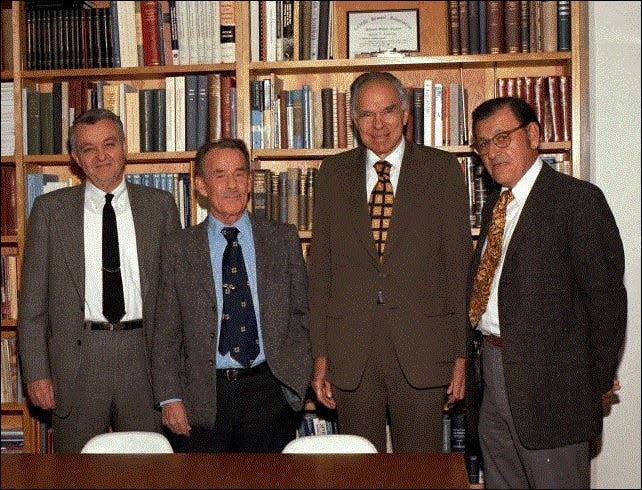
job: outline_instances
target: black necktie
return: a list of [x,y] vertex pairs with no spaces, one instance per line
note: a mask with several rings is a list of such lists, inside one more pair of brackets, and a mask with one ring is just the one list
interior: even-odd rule
[[223,255],[222,264],[223,307],[219,345],[218,350],[223,356],[229,352],[232,357],[245,367],[250,366],[252,360],[256,358],[259,352],[258,332],[254,307],[241,247],[237,240],[239,230],[234,227],[224,227],[222,233],[228,242]]
[[113,194],[105,194],[106,201],[103,210],[102,255],[103,287],[103,314],[110,323],[115,323],[119,322],[125,313],[123,289],[120,266],[117,225],[115,212],[111,202],[114,196]]

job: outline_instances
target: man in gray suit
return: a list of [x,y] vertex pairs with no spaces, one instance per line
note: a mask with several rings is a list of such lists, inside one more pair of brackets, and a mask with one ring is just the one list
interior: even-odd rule
[[[152,360],[155,400],[162,408],[162,421],[176,436],[174,445],[177,452],[279,452],[295,435],[297,412],[301,410],[309,381],[311,362],[308,326],[307,274],[297,230],[292,226],[256,218],[245,209],[252,186],[249,152],[241,140],[223,139],[202,146],[197,152],[195,166],[197,191],[208,200],[209,215],[201,224],[173,235],[163,246],[161,291],[156,317]],[[244,315],[238,339],[230,341],[233,321],[239,315]],[[226,256],[239,247],[241,258],[231,266]],[[236,294],[243,295],[238,309],[230,308],[228,301]],[[240,282],[233,276],[243,274]]]
[[[487,488],[590,488],[589,441],[602,430],[602,397],[614,386],[613,381],[625,333],[627,301],[623,280],[624,254],[618,228],[603,193],[593,184],[567,176],[552,169],[538,157],[541,128],[533,109],[521,99],[506,97],[487,100],[473,111],[474,149],[495,181],[502,185],[501,194],[508,197],[503,230],[492,232],[501,204],[500,191],[491,196],[484,207],[481,232],[469,275],[470,304],[469,353],[466,400],[470,441],[480,440]],[[482,270],[494,236],[499,236],[498,262],[485,288],[480,286],[486,276]],[[485,291],[486,299],[480,303],[478,291]]]
[[[364,146],[325,159],[319,169],[315,194],[314,226],[310,252],[311,314],[311,334],[314,365],[312,384],[319,401],[328,407],[337,409],[339,432],[362,435],[371,440],[381,452],[386,451],[386,419],[389,412],[392,443],[395,452],[440,451],[442,446],[441,423],[446,385],[451,403],[464,395],[465,319],[465,279],[472,248],[465,183],[454,155],[434,148],[419,146],[403,139],[403,127],[408,121],[410,106],[405,88],[397,78],[386,72],[363,73],[352,84],[352,118]],[[390,169],[387,185],[391,184],[394,197],[391,217],[373,230],[376,219],[369,211],[369,197],[379,177],[375,168],[384,159]],[[385,227],[388,231],[383,254],[378,253],[376,239],[385,234]]]
[[[53,410],[53,446],[55,452],[79,452],[88,439],[109,429],[161,431],[160,418],[153,405],[149,353],[160,266],[160,247],[167,235],[181,228],[174,198],[168,192],[125,183],[125,137],[122,123],[116,115],[104,109],[91,109],[76,118],[70,132],[71,157],[85,173],[86,179],[83,184],[42,195],[34,201],[27,228],[18,321],[19,353],[28,396],[32,403],[45,410]],[[101,260],[103,209],[109,201],[115,213],[124,309],[119,318],[108,320],[103,312],[103,264]]]

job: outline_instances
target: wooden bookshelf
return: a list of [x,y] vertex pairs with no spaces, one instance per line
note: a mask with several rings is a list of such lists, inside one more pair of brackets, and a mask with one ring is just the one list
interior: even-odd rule
[[[445,83],[462,83],[468,92],[467,122],[473,109],[484,100],[494,96],[497,79],[504,77],[547,76],[565,75],[571,78],[572,141],[541,143],[540,153],[562,152],[570,156],[573,176],[585,179],[589,178],[588,115],[588,28],[586,2],[571,2],[571,51],[459,55],[448,55],[448,2],[395,1],[391,2],[355,1],[333,2],[334,10],[331,41],[334,60],[251,61],[250,2],[235,2],[236,30],[236,63],[229,63],[51,70],[27,70],[26,65],[26,2],[2,1],[2,9],[11,9],[12,47],[12,69],[3,69],[0,75],[3,82],[13,82],[15,133],[15,151],[13,156],[2,156],[2,165],[15,165],[17,183],[16,198],[18,203],[16,235],[2,237],[2,253],[16,253],[19,264],[24,248],[26,221],[24,205],[26,197],[25,180],[27,172],[51,172],[77,179],[69,155],[28,155],[23,145],[23,88],[60,81],[81,80],[131,83],[137,87],[163,87],[165,77],[198,74],[231,73],[236,77],[237,97],[237,135],[249,143],[251,139],[250,81],[274,74],[283,80],[284,88],[291,89],[307,83],[315,90],[334,86],[348,89],[352,80],[365,71],[386,70],[396,75],[408,86],[420,86],[427,77]],[[419,9],[420,48],[418,55],[405,58],[368,58],[346,59],[347,12],[376,10]],[[128,172],[181,172],[193,174],[194,151],[128,153]],[[277,163],[277,167],[299,166],[303,163],[317,165],[327,156],[342,152],[346,149],[253,149],[250,156],[262,166]],[[2,427],[14,427],[19,418],[23,426],[34,427],[26,404],[6,405],[2,404]],[[442,148],[459,156],[469,156],[473,153],[467,145],[449,145]],[[1,321],[3,334],[15,334],[16,320]],[[34,432],[25,443],[27,452],[38,452]],[[196,215],[196,200],[192,199],[192,221]],[[301,232],[302,241],[309,241],[311,233]],[[88,2],[96,6],[108,6],[110,2]],[[296,12],[300,2],[295,2]]]

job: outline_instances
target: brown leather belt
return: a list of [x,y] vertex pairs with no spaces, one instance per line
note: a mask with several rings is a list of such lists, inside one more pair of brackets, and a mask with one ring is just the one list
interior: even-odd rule
[[143,320],[133,320],[131,321],[126,321],[114,323],[104,322],[99,322],[85,321],[85,330],[94,330],[113,331],[117,331],[137,329],[143,327]]
[[269,370],[267,362],[263,362],[260,365],[249,368],[238,368],[216,369],[216,373],[218,378],[223,378],[232,381],[249,376],[256,375]]
[[501,348],[502,348],[502,338],[494,335],[484,335],[483,337],[485,341],[486,341],[496,347]]

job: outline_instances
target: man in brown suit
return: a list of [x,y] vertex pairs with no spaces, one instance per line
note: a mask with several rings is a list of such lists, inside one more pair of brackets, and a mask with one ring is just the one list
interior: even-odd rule
[[[373,72],[361,75],[352,84],[352,117],[363,146],[326,159],[320,167],[317,180],[313,235],[310,252],[311,310],[311,334],[314,363],[312,385],[319,401],[328,407],[337,409],[339,431],[366,436],[383,452],[386,447],[386,418],[389,413],[392,441],[395,452],[437,451],[441,449],[441,422],[445,389],[448,384],[449,402],[463,398],[465,342],[465,276],[472,251],[465,184],[454,155],[428,147],[421,147],[403,139],[403,128],[409,117],[409,101],[402,83],[389,73]],[[373,165],[383,159],[390,164],[390,182],[394,195],[391,219],[386,224],[387,236],[381,257],[374,239],[369,208],[369,196],[379,177]]]

